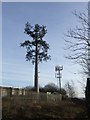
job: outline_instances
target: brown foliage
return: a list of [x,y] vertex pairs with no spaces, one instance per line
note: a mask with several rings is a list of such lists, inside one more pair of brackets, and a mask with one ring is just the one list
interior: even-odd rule
[[[53,119],[70,118],[75,119],[79,114],[84,113],[85,107],[84,103],[83,105],[77,104],[69,100],[57,102],[50,101],[46,102],[40,101],[32,101],[28,98],[23,99],[23,100],[18,97],[19,98],[13,98],[15,99],[11,98],[3,98],[2,105],[2,114],[3,112],[2,120],[28,120],[35,119],[33,120],[38,119],[43,119],[43,120],[48,118]],[[86,119],[86,116],[83,117]]]

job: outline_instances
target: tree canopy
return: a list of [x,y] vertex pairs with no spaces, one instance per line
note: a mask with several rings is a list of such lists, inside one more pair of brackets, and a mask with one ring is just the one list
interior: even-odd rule
[[[36,55],[35,57],[36,51],[37,53],[38,58],[38,62],[46,61],[50,59],[51,57],[52,56],[48,55],[48,52],[49,48],[50,48],[48,43],[44,40],[43,39],[43,38],[47,32],[46,27],[46,26],[41,25],[43,26],[41,26],[37,24],[36,23],[34,27],[29,24],[31,23],[27,22],[25,26],[24,33],[28,35],[32,38],[34,39],[30,40],[27,40],[20,44],[21,47],[26,47],[26,51],[27,49],[26,54],[26,60],[29,61],[31,60],[33,64],[35,63],[35,59]],[[37,47],[37,51],[36,50],[36,45]]]

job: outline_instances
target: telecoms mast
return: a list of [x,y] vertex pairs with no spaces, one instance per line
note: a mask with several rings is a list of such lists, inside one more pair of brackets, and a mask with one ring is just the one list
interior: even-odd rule
[[61,72],[59,72],[63,70],[63,66],[61,66],[57,65],[56,67],[55,65],[55,70],[56,74],[55,72],[55,77],[59,79],[59,83],[60,91],[61,93]]

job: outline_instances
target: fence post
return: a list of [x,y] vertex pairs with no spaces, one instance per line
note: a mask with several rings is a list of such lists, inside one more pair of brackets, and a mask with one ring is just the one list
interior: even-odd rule
[[11,88],[7,88],[7,90],[8,94],[7,94],[10,98],[12,95],[12,88],[10,87]]
[[87,78],[86,90],[85,97],[86,95],[86,100],[87,112],[88,117],[90,120],[90,78]]

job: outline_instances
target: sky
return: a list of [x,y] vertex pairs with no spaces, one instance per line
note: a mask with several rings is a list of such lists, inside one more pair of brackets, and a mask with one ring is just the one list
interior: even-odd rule
[[87,2],[56,2],[41,2],[3,2],[2,5],[2,77],[0,77],[1,81],[0,84],[4,85],[5,86],[19,87],[32,86],[34,85],[34,66],[31,62],[27,62],[25,59],[26,50],[25,49],[20,47],[20,43],[24,42],[25,40],[30,39],[24,32],[24,30],[26,22],[30,22],[33,26],[36,24],[45,25],[47,30],[47,34],[44,38],[50,46],[49,54],[51,55],[51,60],[46,62],[40,63],[39,66],[39,85],[43,87],[44,86],[49,83],[53,83],[58,84],[58,79],[55,78],[55,67],[56,65],[63,66],[63,70],[61,71],[62,75],[61,83],[63,88],[65,84],[65,82],[73,80],[74,84],[80,97],[81,93],[80,84],[78,84],[78,81],[82,80],[82,75],[78,74],[80,70],[80,66],[77,65],[72,63],[64,57],[67,53],[68,52],[64,50],[65,44],[65,40],[64,42],[65,35],[70,28],[74,28],[77,24],[78,26],[78,21],[76,17],[71,13],[75,11],[80,12],[86,12],[87,10]]

